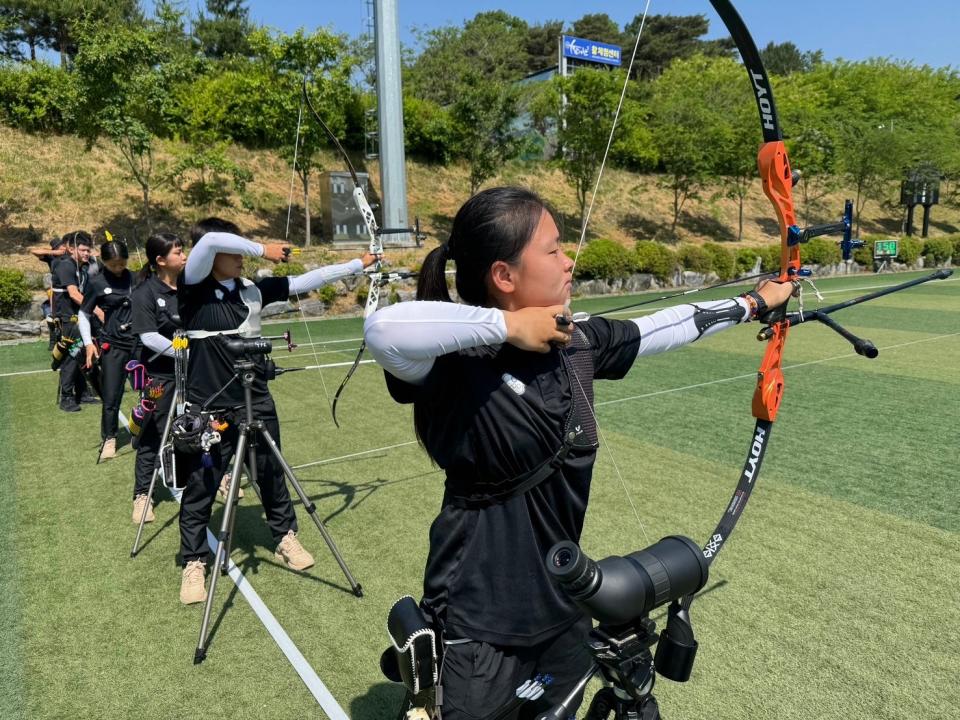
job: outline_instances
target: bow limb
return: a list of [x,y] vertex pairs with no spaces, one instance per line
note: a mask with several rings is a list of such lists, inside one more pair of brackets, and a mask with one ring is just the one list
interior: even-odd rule
[[[369,241],[369,252],[377,257],[371,272],[366,273],[369,277],[369,284],[364,313],[364,320],[378,308],[380,293],[379,278],[381,274],[383,249],[382,240],[374,214],[367,199],[355,168],[346,150],[315,108],[310,97],[308,89],[308,76],[305,76],[302,83],[302,96],[312,116],[326,134],[345,162],[354,184],[353,197],[358,210],[363,218]],[[360,363],[365,347],[365,341],[361,341],[360,347],[352,365],[334,396],[331,408],[334,423],[339,428],[336,411],[338,401],[347,384]]]

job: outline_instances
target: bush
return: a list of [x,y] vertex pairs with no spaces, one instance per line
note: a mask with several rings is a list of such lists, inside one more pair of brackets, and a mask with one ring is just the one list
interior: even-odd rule
[[606,239],[598,239],[590,242],[580,254],[575,273],[577,278],[590,279],[606,279],[624,278],[636,271],[636,257],[627,248],[614,241]]
[[[335,301],[338,295],[335,285],[327,284],[322,286],[315,291],[315,294],[318,300],[328,306],[332,305]],[[364,304],[366,300],[366,296],[364,296]]]
[[361,283],[358,287],[356,293],[356,303],[361,306],[365,306],[366,304],[369,293],[369,283]]
[[0,317],[9,317],[13,315],[19,310],[30,304],[32,298],[27,286],[24,274],[20,270],[0,269]]
[[953,242],[948,238],[932,238],[925,241],[923,247],[923,253],[926,265],[930,266],[935,265],[941,265],[945,263],[952,257],[954,248]]
[[448,110],[429,100],[416,98],[411,95],[403,95],[404,134],[405,147],[408,153],[427,161],[445,164],[452,158],[454,150],[454,129]]
[[73,122],[68,110],[75,103],[76,87],[72,74],[65,70],[40,61],[0,66],[0,120],[7,124],[29,132],[65,132],[73,129]]
[[636,257],[636,268],[638,272],[649,273],[661,280],[666,280],[670,278],[677,264],[676,253],[662,243],[651,240],[641,240],[636,243],[635,251]]
[[[897,259],[901,262],[909,265],[913,265],[917,262],[923,251],[923,242],[918,239],[910,237],[904,237],[899,240]],[[956,252],[953,257],[959,257]]]
[[953,246],[953,252],[952,256],[954,265],[960,264],[960,234],[948,236]]
[[[855,262],[866,267],[871,267],[873,264],[874,244],[879,240],[888,238],[881,236],[866,236],[862,238],[864,242],[864,246],[853,250],[852,256]],[[900,242],[902,248],[902,239]]]
[[742,275],[752,273],[756,263],[756,259],[761,256],[760,250],[753,248],[741,248],[736,251],[735,258],[735,269],[737,274]]
[[713,269],[713,256],[702,247],[697,245],[687,243],[681,245],[678,250],[678,261],[683,269],[703,274],[710,273]]
[[727,280],[733,278],[735,273],[735,257],[733,251],[717,243],[708,242],[703,244],[703,250],[711,256],[712,266],[713,271],[718,275],[721,280]]
[[842,253],[838,245],[835,241],[821,237],[815,237],[808,242],[800,245],[801,259],[802,264],[829,265],[833,265],[839,263],[842,258]]
[[764,272],[779,272],[780,268],[780,258],[781,250],[779,244],[775,245],[771,245],[761,248],[759,252],[761,259],[761,270]]
[[285,263],[278,263],[273,266],[272,271],[272,275],[275,277],[283,277],[300,275],[307,272],[305,266],[299,263],[291,262]]

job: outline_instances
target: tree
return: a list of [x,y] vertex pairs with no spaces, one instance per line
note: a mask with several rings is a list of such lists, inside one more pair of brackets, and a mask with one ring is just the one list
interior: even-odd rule
[[68,67],[71,58],[78,52],[77,34],[80,24],[87,21],[110,25],[139,25],[143,23],[143,17],[138,0],[12,0],[7,5],[11,10],[15,10],[20,18],[23,40],[30,46],[31,59],[35,59],[35,48],[40,47],[49,48],[60,53],[61,67]]
[[724,125],[718,116],[719,109],[712,106],[716,93],[723,90],[709,81],[713,60],[703,56],[696,56],[687,60],[676,60],[655,82],[652,105],[655,110],[651,120],[654,142],[664,174],[661,183],[673,193],[673,213],[670,231],[672,237],[676,238],[676,226],[686,201],[697,196],[704,182],[720,166],[719,149],[722,145]]
[[512,129],[518,114],[519,91],[516,86],[491,77],[477,70],[462,77],[457,99],[450,108],[450,115],[453,122],[456,146],[459,155],[465,158],[469,168],[470,193],[475,195],[483,182],[496,174],[507,160],[517,155],[522,144]]
[[527,56],[527,65],[526,70],[527,74],[536,73],[556,65],[558,61],[558,40],[563,31],[563,22],[559,20],[547,21],[541,24],[530,26],[527,33],[525,48]]
[[149,232],[151,227],[150,196],[155,179],[154,144],[157,136],[165,134],[168,119],[172,113],[173,95],[171,89],[180,78],[181,65],[174,64],[153,23],[145,26],[84,23],[77,28],[78,50],[74,63],[77,91],[75,114],[78,132],[91,148],[102,135],[108,137],[120,153],[121,165],[141,189],[143,218]]
[[250,48],[247,38],[252,29],[245,0],[206,0],[206,14],[201,14],[194,23],[194,35],[200,51],[208,58],[219,59],[234,55],[245,56],[249,54]]
[[[565,176],[576,192],[581,226],[583,226],[588,194],[595,182],[605,152],[625,77],[624,71],[609,72],[585,67],[567,78],[556,78],[546,93],[539,97],[533,107],[534,117],[541,121],[549,114],[558,130],[558,162]],[[646,123],[648,111],[635,97],[637,87],[630,87],[634,92],[625,98],[611,148],[610,160],[622,166],[637,170],[645,170],[654,167],[657,159],[652,137]]]
[[405,88],[415,96],[445,105],[456,102],[462,86],[479,73],[491,80],[501,82],[513,82],[525,76],[529,65],[526,49],[528,29],[524,21],[501,11],[481,13],[467,22],[462,29],[451,26],[433,29],[421,34],[418,39],[423,48],[420,54],[408,69],[404,80]]
[[[680,16],[666,15],[652,15],[647,17],[643,27],[643,37],[638,47],[633,72],[633,79],[654,79],[664,72],[674,59],[687,58],[696,55],[733,57],[734,43],[730,37],[713,40],[700,39],[709,31],[709,22],[705,15]],[[638,14],[624,29],[621,43],[624,47],[624,54],[628,57],[632,53],[643,16]]]
[[823,62],[823,54],[821,50],[801,52],[793,42],[775,43],[771,41],[767,46],[760,51],[761,59],[764,66],[770,74],[786,76],[796,72],[807,72]]
[[605,13],[585,14],[573,23],[571,30],[571,35],[608,44],[619,44],[621,39],[620,26]]

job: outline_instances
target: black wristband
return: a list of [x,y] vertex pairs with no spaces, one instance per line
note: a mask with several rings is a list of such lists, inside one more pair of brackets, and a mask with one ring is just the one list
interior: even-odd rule
[[767,304],[761,295],[755,291],[750,291],[740,296],[746,299],[751,307],[751,314],[750,319],[754,319],[760,317],[766,312],[768,307]]

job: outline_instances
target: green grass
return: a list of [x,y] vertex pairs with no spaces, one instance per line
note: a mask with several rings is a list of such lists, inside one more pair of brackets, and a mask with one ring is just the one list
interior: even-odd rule
[[[792,329],[785,360],[787,389],[759,484],[731,542],[710,571],[712,591],[693,606],[700,648],[691,683],[658,682],[657,694],[666,718],[955,718],[959,704],[960,519],[957,416],[960,403],[960,281],[931,283],[836,315],[882,349],[876,361],[860,358],[839,336],[816,324]],[[161,502],[140,557],[130,560],[132,455],[96,466],[97,408],[72,416],[55,411],[53,373],[0,378],[0,504],[0,541],[9,552],[0,572],[4,621],[0,633],[0,705],[3,718],[323,717],[321,711],[232,584],[220,584],[210,656],[199,668],[192,665],[202,609],[179,606],[176,504]],[[428,531],[442,494],[442,477],[415,444],[304,469],[298,473],[367,596],[356,599],[303,509],[298,510],[302,538],[318,561],[305,575],[278,568],[254,493],[240,502],[234,559],[352,719],[392,718],[401,695],[380,677],[377,660],[386,643],[385,614],[398,595],[419,593]],[[762,349],[749,324],[667,355],[641,359],[624,381],[597,385],[597,410],[606,445],[598,459],[583,544],[593,557],[631,552],[669,533],[705,539],[728,501],[751,435],[750,398]],[[338,406],[342,430],[334,428],[327,405],[346,368],[288,374],[274,382],[286,456],[295,465],[414,440],[409,409],[390,402],[379,368],[360,366]],[[0,347],[0,373],[45,367],[45,345]],[[855,295],[846,288],[895,283],[904,277],[862,276],[819,283],[829,303]],[[359,338],[359,319],[312,322],[309,334],[315,342]],[[320,363],[352,361],[356,341],[315,347]],[[627,302],[623,297],[577,301],[575,308],[595,311]],[[292,357],[277,353],[283,366],[315,363],[312,348],[302,348]],[[298,317],[288,323],[298,341],[308,341]],[[619,476],[644,523],[639,527]]]

